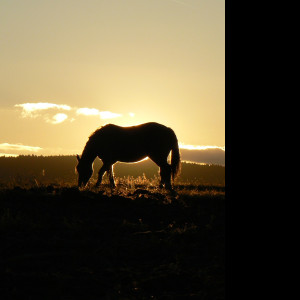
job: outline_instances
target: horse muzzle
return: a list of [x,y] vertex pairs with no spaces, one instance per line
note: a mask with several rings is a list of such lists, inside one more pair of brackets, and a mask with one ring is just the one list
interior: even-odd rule
[[84,185],[82,180],[81,180],[79,181],[78,182],[78,186],[79,188],[83,186],[86,186]]

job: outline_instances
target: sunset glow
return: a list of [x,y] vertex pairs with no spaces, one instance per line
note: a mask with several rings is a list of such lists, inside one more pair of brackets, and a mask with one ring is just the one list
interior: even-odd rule
[[147,122],[157,122],[173,129],[183,150],[211,151],[220,149],[225,151],[225,0],[156,0],[74,1],[71,6],[69,1],[57,1],[16,0],[1,2],[0,25],[2,32],[0,82],[0,153],[14,156],[19,154],[54,155],[66,155],[80,153],[91,133],[108,122],[121,126],[131,126]]
[[224,147],[214,146],[207,146],[191,145],[186,145],[182,143],[179,143],[179,147],[182,149],[193,150],[199,150],[216,149],[220,149],[224,151],[225,151],[225,145]]
[[43,148],[39,147],[33,146],[28,146],[20,144],[13,144],[5,143],[1,143],[0,146],[0,150],[5,150],[11,151],[9,150],[24,151],[37,152]]
[[2,153],[0,153],[0,157],[17,157],[20,155],[16,154]]
[[[3,268],[1,299],[93,299],[223,299],[225,290],[225,209],[228,205],[227,186],[232,180],[225,180],[225,91],[225,0],[0,0],[0,200],[1,264]],[[236,52],[245,52],[240,44]],[[235,14],[244,15],[242,10],[236,10]]]

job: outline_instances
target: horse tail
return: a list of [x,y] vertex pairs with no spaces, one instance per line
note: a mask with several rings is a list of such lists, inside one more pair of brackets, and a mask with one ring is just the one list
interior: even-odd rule
[[181,166],[180,154],[178,142],[177,138],[174,132],[173,133],[173,137],[174,135],[171,151],[171,171],[172,181],[174,182],[175,177],[180,174]]

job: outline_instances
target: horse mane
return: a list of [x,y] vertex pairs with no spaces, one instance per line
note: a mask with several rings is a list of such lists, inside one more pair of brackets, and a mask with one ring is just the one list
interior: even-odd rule
[[93,152],[95,145],[95,143],[101,135],[105,134],[105,129],[103,132],[103,129],[108,127],[115,126],[114,124],[106,124],[96,129],[89,137],[84,148],[83,153],[82,155],[86,155],[90,152]]
[[100,134],[101,136],[102,130],[106,125],[104,125],[97,129],[90,135],[86,144],[86,147],[91,146],[96,139],[97,141],[97,138]]
[[107,125],[104,125],[94,131],[89,137],[87,141],[83,150],[82,155],[81,157],[85,157],[85,158],[90,156],[90,153],[94,152],[92,151],[94,147],[94,141],[97,140],[97,135],[98,137],[100,133],[101,135],[101,129]]
[[103,134],[103,129],[105,128],[112,127],[116,127],[116,125],[112,124],[108,124],[104,125],[98,128],[89,136],[89,140],[94,138],[102,134]]
[[89,140],[92,139],[99,134],[100,130],[105,126],[101,126],[101,127],[97,129],[89,136]]

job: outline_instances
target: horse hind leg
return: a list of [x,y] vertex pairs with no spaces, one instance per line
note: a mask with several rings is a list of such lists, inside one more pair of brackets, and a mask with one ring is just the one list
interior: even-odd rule
[[112,164],[107,171],[107,174],[109,178],[110,184],[110,185],[112,188],[116,187],[114,179],[113,166]]
[[171,180],[171,166],[167,163],[164,164],[160,166],[161,186],[162,185],[164,185],[166,189],[172,189]]
[[171,166],[168,164],[167,159],[158,159],[157,157],[149,156],[149,158],[159,166],[160,170],[160,175],[161,179],[159,187],[162,188],[164,185],[166,189],[172,189],[171,184]]

